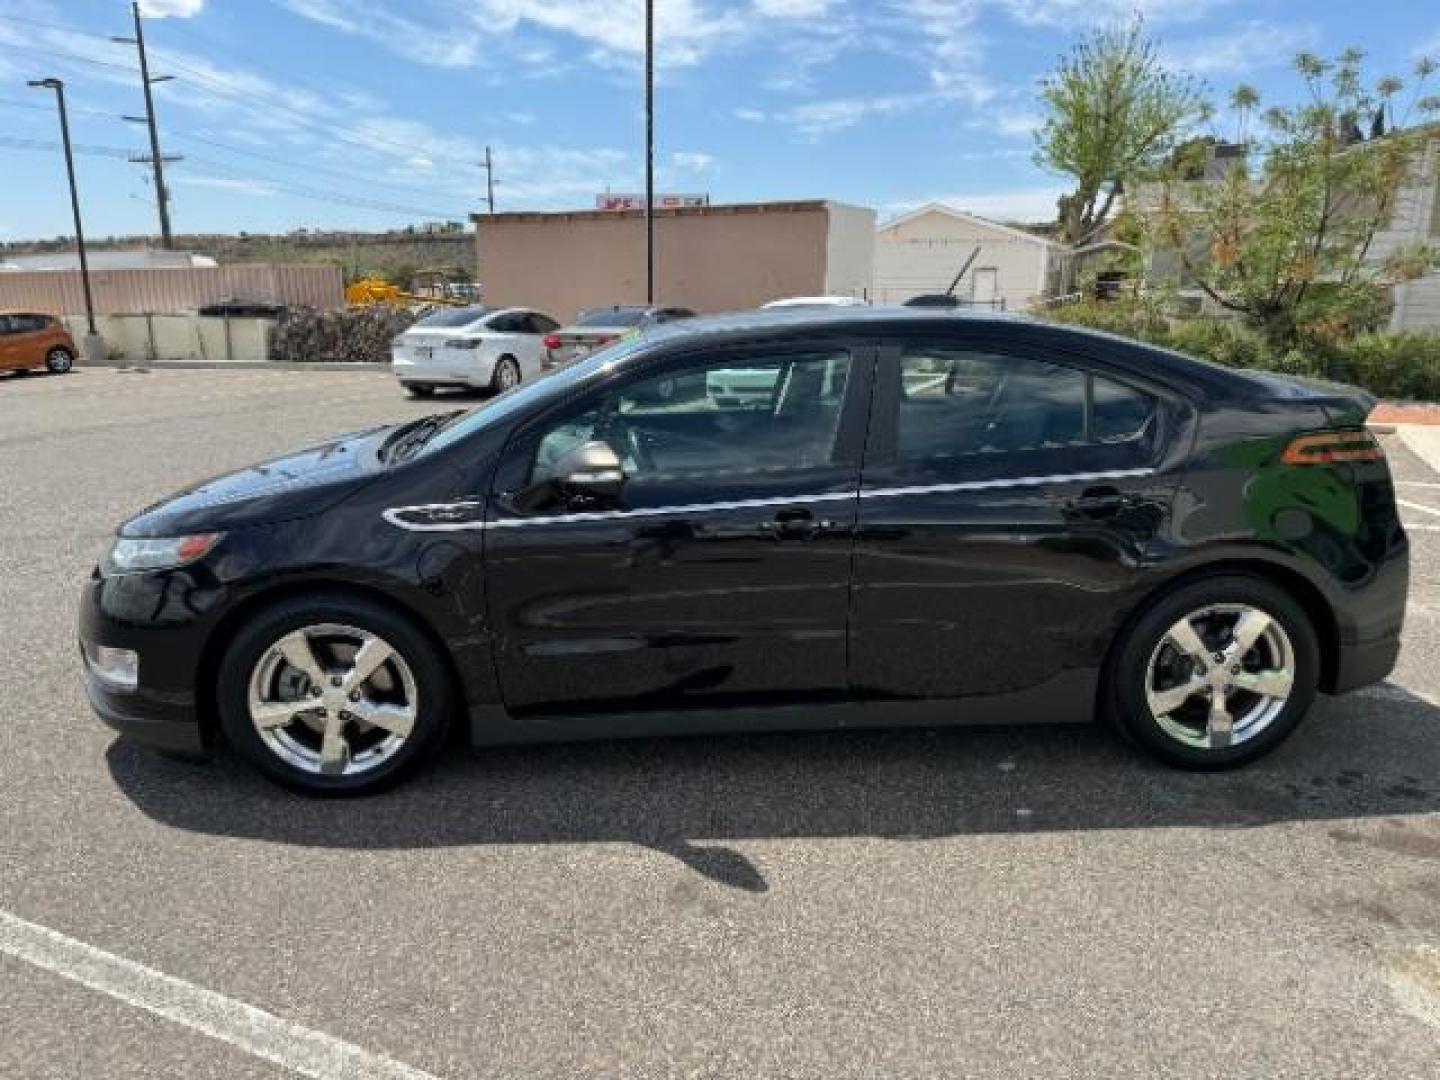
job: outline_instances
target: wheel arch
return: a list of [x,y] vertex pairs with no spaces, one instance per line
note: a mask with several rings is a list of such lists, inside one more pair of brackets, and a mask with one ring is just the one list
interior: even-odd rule
[[1099,685],[1100,703],[1103,712],[1111,669],[1131,629],[1144,612],[1166,595],[1207,577],[1226,576],[1249,576],[1281,588],[1299,604],[1309,619],[1317,637],[1320,653],[1320,690],[1332,692],[1339,671],[1341,638],[1339,626],[1331,606],[1318,586],[1297,570],[1263,559],[1226,558],[1189,569],[1155,586],[1128,607],[1106,651]]
[[[359,599],[376,604],[410,623],[433,647],[447,676],[456,710],[463,712],[466,699],[465,686],[452,652],[427,620],[414,608],[384,589],[350,581],[317,579],[300,582],[278,582],[245,597],[223,616],[207,638],[197,669],[195,699],[203,737],[207,744],[213,744],[220,736],[218,682],[220,664],[226,650],[244,625],[262,611],[281,602],[303,597],[313,599]],[[466,727],[463,723],[451,723],[452,731]]]

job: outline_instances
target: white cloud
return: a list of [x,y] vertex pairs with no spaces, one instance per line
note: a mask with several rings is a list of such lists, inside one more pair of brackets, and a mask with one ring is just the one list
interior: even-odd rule
[[760,15],[790,18],[815,18],[827,14],[831,7],[830,0],[754,0],[754,8]]
[[156,19],[169,17],[180,18],[190,18],[201,13],[205,5],[205,0],[141,0],[140,7],[142,15]]
[[254,196],[271,197],[277,194],[277,186],[264,180],[218,176],[175,171],[167,174],[166,181],[167,187],[172,185],[215,189]]
[[732,115],[739,120],[751,123],[762,123],[766,121],[767,115],[764,111],[753,108],[737,108],[732,111]]
[[1289,65],[1296,53],[1314,47],[1320,38],[1317,28],[1306,24],[1280,25],[1251,20],[1222,34],[1189,40],[1173,48],[1166,48],[1165,59],[1171,65],[1198,75],[1228,75],[1243,76],[1265,69]]
[[670,166],[677,171],[693,173],[702,173],[710,171],[715,163],[715,158],[709,153],[676,151],[670,155]]
[[1232,4],[1236,0],[975,0],[988,4],[1022,25],[1073,30],[1110,22],[1125,22],[1138,13],[1152,25],[1198,21],[1217,9]]
[[791,126],[804,137],[815,139],[853,127],[869,119],[906,113],[921,107],[935,99],[929,92],[875,96],[842,98],[807,102],[775,113],[775,119]]
[[394,12],[380,3],[364,3],[353,0],[276,0],[293,13],[335,30],[370,39],[413,61],[439,67],[468,67],[476,63],[480,53],[481,34],[479,28],[449,17],[439,24],[420,21]]
[[962,211],[999,221],[1049,221],[1055,219],[1057,199],[1068,190],[1062,186],[1011,187],[1003,190],[934,195],[891,202],[883,208],[891,215],[904,214],[930,203],[940,203]]

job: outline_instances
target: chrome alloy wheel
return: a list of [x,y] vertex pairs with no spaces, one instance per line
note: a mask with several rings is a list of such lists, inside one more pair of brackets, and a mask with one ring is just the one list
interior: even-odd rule
[[1252,605],[1234,603],[1205,606],[1174,623],[1153,651],[1146,670],[1146,702],[1157,724],[1168,736],[1187,746],[1203,749],[1221,749],[1250,741],[1272,725],[1288,703],[1294,686],[1296,667],[1294,647],[1279,620]]
[[249,682],[248,705],[250,719],[265,745],[281,760],[307,773],[345,777],[372,771],[399,752],[413,732],[419,705],[414,675],[400,653],[376,634],[345,624],[319,624],[294,630],[273,643],[258,659]]

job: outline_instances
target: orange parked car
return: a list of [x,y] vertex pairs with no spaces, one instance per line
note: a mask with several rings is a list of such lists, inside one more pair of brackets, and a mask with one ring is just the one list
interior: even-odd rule
[[59,319],[45,314],[21,312],[0,312],[0,371],[44,368],[53,373],[62,374],[71,370],[78,352],[73,338]]

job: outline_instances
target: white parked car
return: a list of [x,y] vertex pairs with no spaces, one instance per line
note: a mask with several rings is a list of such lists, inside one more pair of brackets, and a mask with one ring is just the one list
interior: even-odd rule
[[840,295],[820,295],[777,299],[762,305],[762,309],[809,309],[866,306],[868,301],[855,297]]
[[498,393],[540,376],[545,355],[544,337],[559,328],[559,323],[546,314],[526,308],[489,308],[476,306],[443,309],[426,316],[396,338],[392,345],[392,367],[401,385],[413,396],[427,396],[439,387],[487,388]]

